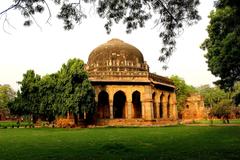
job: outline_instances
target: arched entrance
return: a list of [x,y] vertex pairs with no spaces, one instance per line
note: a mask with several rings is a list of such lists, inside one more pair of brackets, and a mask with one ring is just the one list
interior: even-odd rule
[[126,97],[124,92],[123,91],[119,91],[114,94],[113,109],[113,114],[114,118],[125,118],[125,109]]
[[164,95],[162,94],[161,93],[160,99],[160,103],[159,110],[160,118],[163,118],[163,99]]
[[142,109],[141,100],[141,96],[139,91],[135,91],[134,93],[133,91],[132,97],[133,111],[132,109],[133,114],[133,118],[142,118]]
[[110,113],[109,100],[109,96],[107,92],[105,91],[101,91],[98,96],[98,104],[97,108],[98,118],[110,118]]

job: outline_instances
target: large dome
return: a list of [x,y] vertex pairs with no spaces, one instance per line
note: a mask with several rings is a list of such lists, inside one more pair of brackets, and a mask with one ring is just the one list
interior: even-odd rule
[[94,49],[89,56],[87,65],[89,71],[117,71],[131,71],[136,70],[140,71],[142,70],[146,70],[146,64],[144,63],[144,59],[142,53],[135,47],[118,39],[113,39],[103,44]]

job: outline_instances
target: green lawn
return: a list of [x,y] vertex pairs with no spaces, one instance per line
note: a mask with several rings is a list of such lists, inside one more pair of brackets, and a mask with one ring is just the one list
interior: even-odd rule
[[[211,123],[210,120],[196,120],[192,123],[203,124],[211,124]],[[240,124],[240,119],[231,119],[229,120],[230,124]],[[211,121],[214,122],[212,124],[223,124],[223,120],[219,119],[215,119]]]
[[240,127],[196,127],[176,126],[174,127],[138,128],[105,128],[83,129],[56,129],[40,128],[0,129],[0,159],[3,160],[37,160],[54,159],[58,160],[95,159],[151,159],[155,160],[158,159],[187,160],[191,159],[202,160],[209,160],[240,159]]

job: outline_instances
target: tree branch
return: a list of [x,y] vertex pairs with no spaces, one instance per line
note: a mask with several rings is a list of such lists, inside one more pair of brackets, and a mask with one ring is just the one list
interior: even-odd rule
[[2,27],[4,32],[8,34],[12,34],[8,32],[5,28],[5,24],[7,20],[7,14],[6,14]]
[[11,5],[10,7],[1,12],[0,11],[0,15],[1,15],[16,7],[19,6],[19,5],[21,1],[22,0],[18,0],[16,3],[16,4]]
[[164,9],[174,21],[178,24],[178,21],[177,20],[172,14],[162,1],[163,0],[157,0],[161,5]]
[[[28,12],[28,13],[37,26],[42,32],[42,28],[41,27],[36,20],[32,14]],[[23,6],[19,5],[19,7],[26,11],[26,10]]]
[[42,2],[45,3],[47,7],[49,14],[49,16],[46,22],[46,23],[50,24],[50,22],[49,22],[52,16],[49,5],[48,4],[45,0]]

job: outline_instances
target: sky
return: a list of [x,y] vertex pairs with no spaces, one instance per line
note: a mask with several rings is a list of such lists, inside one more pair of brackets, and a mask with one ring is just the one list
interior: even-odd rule
[[[46,12],[41,18],[35,17],[39,25],[34,24],[30,27],[22,27],[23,19],[15,10],[8,12],[7,16],[9,23],[3,23],[6,15],[0,16],[0,33],[0,84],[10,84],[16,90],[20,88],[17,82],[22,80],[23,75],[27,70],[32,69],[38,74],[42,76],[56,72],[60,69],[62,64],[67,62],[69,58],[81,58],[86,64],[89,55],[93,49],[113,38],[117,38],[135,46],[141,51],[150,68],[150,72],[156,73],[160,75],[169,77],[172,75],[177,75],[183,78],[187,84],[192,85],[196,87],[207,84],[212,85],[217,78],[212,75],[208,69],[206,61],[204,57],[205,51],[198,48],[207,36],[206,28],[209,22],[208,16],[213,7],[213,0],[200,0],[201,4],[198,8],[202,19],[198,24],[185,28],[183,33],[177,39],[177,43],[176,50],[171,57],[168,66],[168,70],[162,70],[158,57],[160,56],[161,40],[158,36],[158,28],[154,28],[154,22],[148,22],[145,28],[134,31],[130,34],[126,34],[124,26],[120,24],[113,27],[110,35],[106,34],[104,26],[105,21],[97,17],[93,9],[87,9],[88,14],[88,18],[83,20],[81,24],[75,26],[74,30],[68,31],[64,31],[62,22],[56,18],[52,17],[49,24],[45,23],[49,15]],[[12,2],[8,0],[1,0],[0,5],[0,11],[6,9]]]

